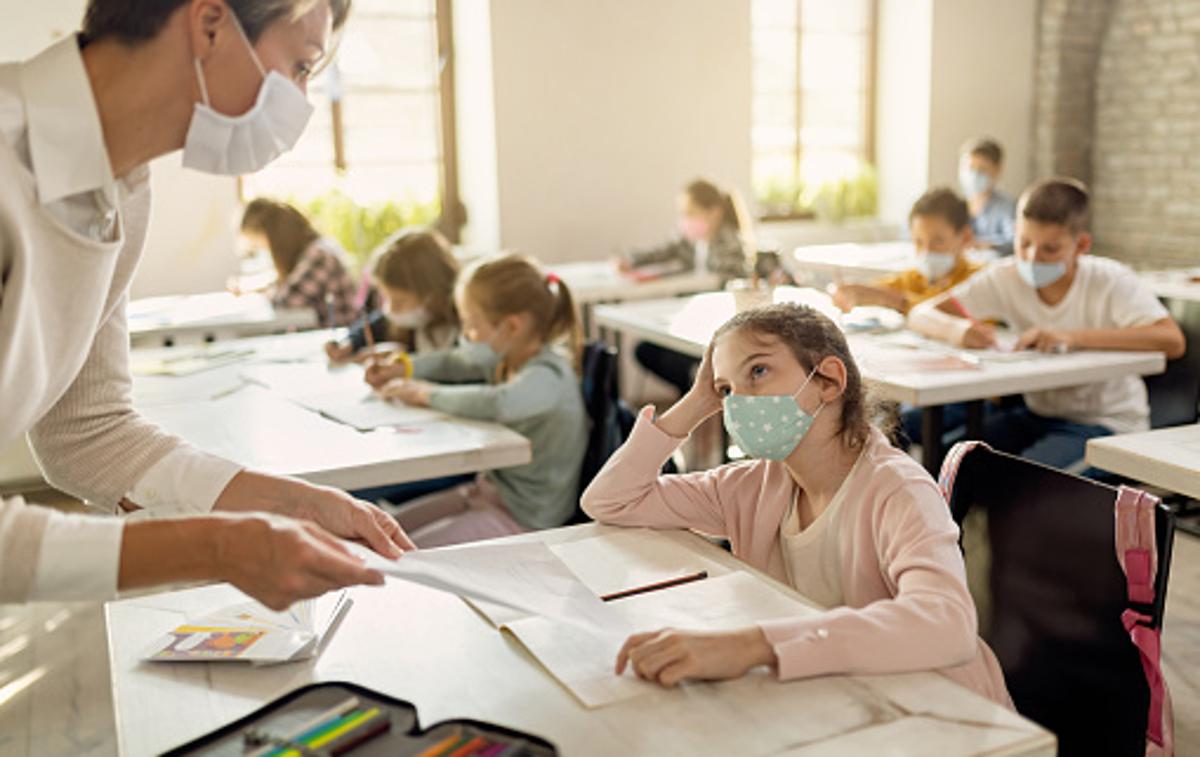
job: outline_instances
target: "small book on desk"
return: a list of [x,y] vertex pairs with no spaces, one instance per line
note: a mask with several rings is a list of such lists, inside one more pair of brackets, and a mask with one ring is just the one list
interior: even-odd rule
[[224,608],[190,621],[173,629],[155,641],[143,655],[143,659],[153,662],[247,662],[259,665],[296,661],[310,658],[318,652],[324,640],[354,601],[342,589],[314,599],[299,602],[283,612],[272,611],[257,602],[250,601]]

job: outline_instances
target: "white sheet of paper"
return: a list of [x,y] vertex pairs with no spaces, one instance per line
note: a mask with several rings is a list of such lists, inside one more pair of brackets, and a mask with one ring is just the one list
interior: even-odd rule
[[[614,609],[628,626],[639,632],[667,628],[714,631],[738,629],[765,620],[814,614],[820,612],[785,594],[748,572],[736,572],[610,602],[605,605]],[[637,679],[628,669],[622,677],[614,673],[615,659],[623,641],[590,633],[584,628],[564,626],[544,617],[530,617],[508,623],[505,627],[586,707],[598,707],[638,696],[652,690],[655,686]]]
[[431,409],[410,406],[398,401],[387,401],[371,391],[348,396],[343,393],[297,397],[296,402],[332,420],[348,425],[360,431],[368,431],[383,427],[420,425],[442,420],[445,416]]
[[541,541],[524,543],[452,547],[411,552],[393,562],[357,545],[348,545],[365,559],[367,566],[388,575],[466,598],[504,606],[527,615],[538,615],[605,634],[620,635],[629,630],[617,613],[594,594]]

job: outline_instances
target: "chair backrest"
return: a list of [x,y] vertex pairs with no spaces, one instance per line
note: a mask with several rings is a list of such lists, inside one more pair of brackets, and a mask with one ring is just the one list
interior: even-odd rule
[[1197,422],[1200,408],[1200,302],[1169,300],[1167,304],[1173,317],[1183,331],[1187,344],[1187,350],[1183,357],[1168,362],[1164,373],[1145,378],[1150,404],[1150,421],[1152,428],[1160,428]]
[[[581,363],[581,386],[584,402],[590,421],[588,443],[582,463],[579,481],[579,494],[581,494],[611,455],[622,443],[626,435],[621,423],[618,376],[619,361],[616,350],[600,341],[591,341],[585,345]],[[571,523],[588,520],[578,507]]]
[[[1059,754],[1142,755],[1145,751],[1150,691],[1139,655],[1122,623],[1122,614],[1128,607],[1126,578],[1116,558],[1114,510],[1118,489],[980,446],[964,454],[948,497],[953,516],[960,525],[973,507],[985,510],[992,566],[986,579],[991,613],[981,633],[997,655],[1017,710],[1053,731],[1059,739]],[[1161,628],[1173,539],[1173,517],[1161,503],[1155,510],[1155,536],[1158,557],[1153,605],[1136,608],[1150,618],[1153,628]]]

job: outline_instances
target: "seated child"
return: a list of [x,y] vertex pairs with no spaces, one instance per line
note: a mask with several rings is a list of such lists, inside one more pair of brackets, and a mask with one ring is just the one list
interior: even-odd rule
[[[409,351],[416,352],[450,348],[459,337],[459,319],[453,300],[453,288],[460,267],[447,242],[436,230],[402,231],[382,245],[371,263],[371,278],[381,295],[382,308],[352,328],[343,339],[325,344],[330,360],[341,361],[357,357],[368,345],[366,329],[370,328],[373,342],[400,341]],[[401,374],[388,364],[374,365],[373,384],[378,386]]]
[[[1093,241],[1088,231],[1089,197],[1085,185],[1073,179],[1052,178],[1034,183],[1021,197],[1016,216],[1017,245],[1014,257],[997,263],[947,293],[915,307],[908,318],[911,329],[968,349],[994,346],[995,329],[985,321],[1000,320],[1021,333],[1015,348],[1054,352],[1077,350],[1143,350],[1164,352],[1171,359],[1184,354],[1184,337],[1161,303],[1127,266],[1111,259],[1087,255]],[[1012,407],[984,419],[983,440],[998,449],[1065,470],[1082,463],[1087,438],[1143,430],[1150,426],[1146,386],[1140,377],[1132,375],[1073,387],[1024,393],[1024,406]]]
[[[779,304],[742,312],[718,329],[691,389],[661,417],[644,408],[628,441],[614,454],[583,495],[583,510],[602,523],[659,528],[686,528],[730,539],[734,555],[782,581],[827,610],[821,613],[765,622],[731,631],[650,630],[629,637],[617,658],[618,673],[629,664],[640,677],[672,687],[684,679],[737,678],[756,666],[771,665],[782,680],[842,673],[873,674],[935,669],[991,700],[1011,706],[1000,669],[992,653],[976,634],[976,610],[968,590],[956,526],[936,483],[914,460],[890,445],[884,434],[870,424],[861,376],[839,327],[814,309],[794,304]],[[728,433],[751,459],[695,474],[659,475],[659,467],[703,420],[722,411]]]
[[910,233],[917,252],[918,268],[883,278],[870,285],[856,284],[838,284],[830,288],[834,303],[844,312],[861,305],[877,305],[907,313],[911,307],[960,283],[979,270],[980,266],[966,258],[966,252],[973,240],[967,203],[950,189],[938,188],[928,191],[917,200],[910,211],[909,220]]
[[[679,273],[690,271],[706,271],[718,274],[727,280],[749,275],[754,246],[750,241],[751,225],[743,204],[735,191],[726,191],[709,181],[697,178],[686,186],[677,200],[679,237],[658,247],[633,252],[617,261],[619,269],[626,272],[650,269]],[[696,362],[693,357],[641,341],[635,348],[635,357],[644,368],[673,386],[682,394],[690,385]]]
[[[582,346],[579,320],[568,287],[524,256],[510,255],[480,262],[466,271],[456,288],[455,296],[466,340],[458,349],[417,354],[413,359],[413,378],[396,378],[383,387],[383,395],[458,416],[501,423],[528,438],[532,448],[531,463],[482,473],[473,482],[402,505],[397,517],[418,546],[426,547],[465,542],[562,525],[575,513],[579,474],[587,444],[588,424],[576,368]],[[478,383],[440,386],[436,381]]]
[[357,286],[349,271],[346,253],[332,240],[321,236],[301,212],[289,204],[258,197],[246,206],[241,220],[241,234],[248,245],[269,250],[277,275],[276,281],[268,286],[267,293],[274,306],[285,308],[312,308],[321,327],[349,325],[357,315]]
[[1003,255],[1011,255],[1014,235],[1015,200],[998,188],[997,184],[1003,168],[1003,150],[999,143],[992,139],[984,137],[971,140],[960,151],[959,182],[969,204],[975,240],[979,246],[994,248]]

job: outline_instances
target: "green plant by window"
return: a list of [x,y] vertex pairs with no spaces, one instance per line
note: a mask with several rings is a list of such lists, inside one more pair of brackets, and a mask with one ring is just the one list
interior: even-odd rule
[[849,218],[872,216],[876,214],[878,206],[878,183],[876,171],[870,164],[862,163],[856,173],[834,180],[810,185],[801,180],[797,182],[777,178],[769,180],[758,187],[756,193],[761,217],[766,220],[815,218],[824,222],[839,223]]
[[436,200],[424,202],[414,201],[391,201],[362,206],[338,189],[308,200],[290,199],[292,203],[307,216],[319,231],[337,240],[362,270],[371,255],[384,240],[404,227],[429,226],[436,222],[440,213],[440,203]]

